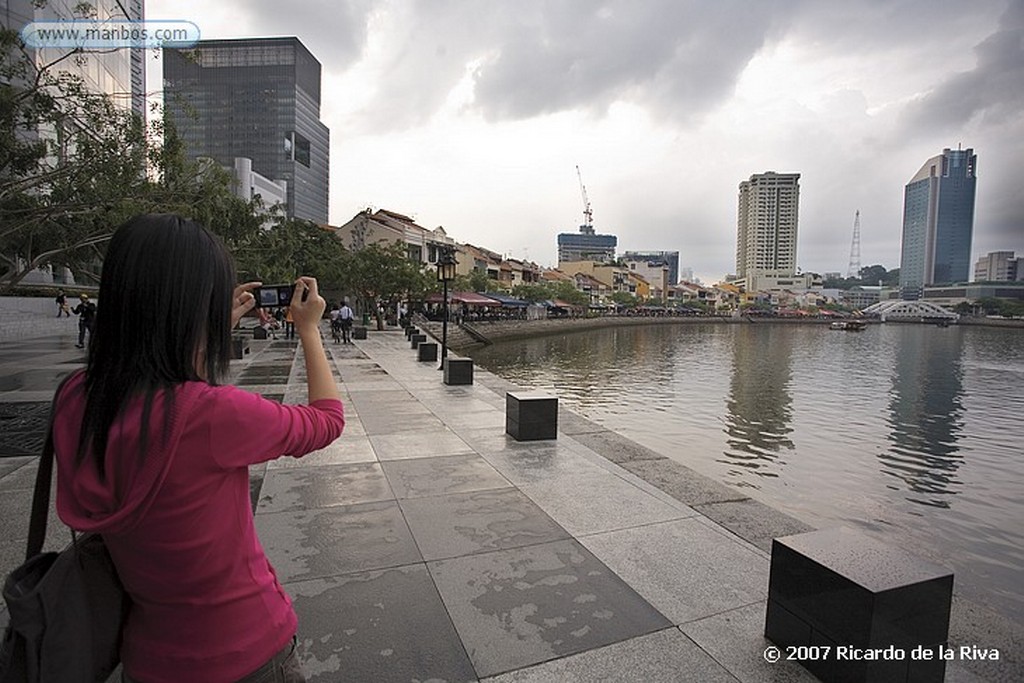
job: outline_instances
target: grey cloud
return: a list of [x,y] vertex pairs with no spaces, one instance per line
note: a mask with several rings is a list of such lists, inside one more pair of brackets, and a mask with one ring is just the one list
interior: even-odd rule
[[320,62],[324,69],[344,70],[360,58],[367,42],[368,22],[377,4],[377,0],[307,0],[290,6],[277,0],[246,0],[243,11],[253,16],[254,35],[282,36],[295,34]]
[[974,69],[951,76],[924,97],[907,107],[901,118],[901,132],[912,135],[917,130],[952,130],[964,127],[974,116],[980,116],[985,125],[995,125],[1018,121],[1024,106],[1024,4],[1012,2],[1001,18],[999,29],[976,47],[977,63]]
[[476,106],[491,120],[524,118],[574,108],[586,108],[601,113],[615,100],[624,96],[687,119],[700,114],[730,93],[738,75],[764,42],[773,25],[775,3],[712,3],[667,1],[657,2],[611,2],[600,6],[584,1],[565,3],[542,3],[517,21],[495,46],[496,57],[476,73]]

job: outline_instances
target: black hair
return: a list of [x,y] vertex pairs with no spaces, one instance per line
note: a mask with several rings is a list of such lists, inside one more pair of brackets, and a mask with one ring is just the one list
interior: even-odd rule
[[220,240],[197,222],[168,214],[144,214],[129,220],[115,231],[104,259],[98,298],[100,302],[90,340],[85,382],[86,404],[77,457],[82,458],[90,449],[103,476],[104,455],[111,426],[130,400],[140,397],[144,400],[140,433],[140,455],[145,455],[149,418],[155,395],[164,390],[164,409],[169,418],[173,405],[173,387],[184,382],[201,380],[196,364],[202,362],[206,381],[214,385],[228,373],[231,355],[231,317],[235,272],[232,258]]

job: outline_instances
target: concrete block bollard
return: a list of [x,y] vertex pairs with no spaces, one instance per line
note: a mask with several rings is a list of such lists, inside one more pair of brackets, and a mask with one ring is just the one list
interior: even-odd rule
[[506,392],[506,433],[518,441],[557,439],[558,407],[558,400],[555,396],[537,393],[519,392]]
[[443,383],[447,385],[473,385],[473,369],[474,367],[472,359],[458,359],[449,357],[444,360]]
[[[794,647],[799,663],[823,681],[879,681],[884,680],[943,681],[946,665],[938,650],[947,644],[954,576],[951,571],[849,529],[833,528],[773,539],[765,635],[782,649],[783,658]],[[877,658],[862,653],[882,653]]]

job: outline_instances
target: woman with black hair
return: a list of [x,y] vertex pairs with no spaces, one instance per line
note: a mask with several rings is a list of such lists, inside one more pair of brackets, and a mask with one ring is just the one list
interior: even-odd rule
[[99,532],[103,536],[132,603],[121,648],[125,682],[304,681],[294,653],[297,617],[255,534],[249,490],[248,466],[286,455],[297,457],[326,446],[342,434],[343,410],[317,328],[325,306],[314,278],[298,278],[291,311],[303,349],[308,379],[308,405],[284,405],[219,382],[227,375],[231,353],[231,328],[253,305],[253,282],[236,287],[232,260],[220,241],[199,224],[173,215],[142,215],[120,227],[111,240],[103,266],[99,295],[104,304],[97,313],[86,369],[72,375],[59,390],[53,430],[58,471],[57,512],[75,530]]

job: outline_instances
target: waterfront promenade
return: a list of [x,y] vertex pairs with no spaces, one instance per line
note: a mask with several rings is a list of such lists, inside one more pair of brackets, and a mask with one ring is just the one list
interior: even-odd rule
[[[771,538],[810,528],[563,409],[556,441],[519,443],[504,435],[505,381],[477,368],[474,386],[445,387],[435,363],[419,363],[401,332],[389,329],[350,346],[329,345],[348,420],[344,435],[328,448],[299,460],[282,459],[252,470],[257,529],[268,554],[300,614],[299,653],[310,681],[709,681],[810,681],[815,679],[791,662],[766,663],[763,630]],[[59,377],[83,361],[71,333],[0,343],[0,492],[0,567],[5,573],[20,561],[27,529],[29,501],[48,403]],[[1021,628],[959,599],[954,604],[951,644],[1001,649],[1000,662],[951,662],[946,681],[1023,680]],[[294,342],[251,342],[251,354],[233,364],[234,383],[288,403],[305,399],[304,370]],[[69,535],[51,518],[51,547],[66,543]]]

